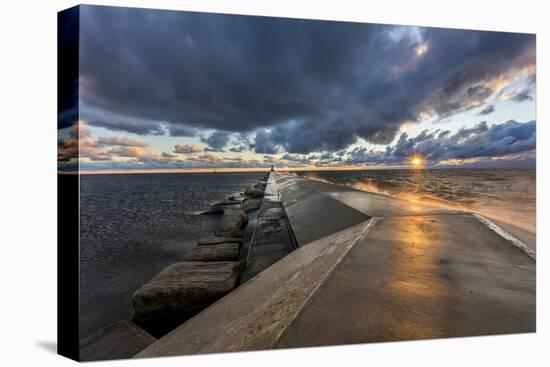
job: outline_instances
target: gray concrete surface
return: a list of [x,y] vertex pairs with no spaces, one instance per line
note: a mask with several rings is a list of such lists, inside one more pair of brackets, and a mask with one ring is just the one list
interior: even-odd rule
[[292,252],[295,248],[288,224],[279,196],[279,190],[274,180],[270,180],[266,187],[265,193],[258,216],[255,231],[247,256],[247,261],[245,269],[242,276],[241,281],[245,282]]
[[118,321],[92,335],[83,339],[80,343],[80,361],[124,359],[133,357],[136,353],[142,350],[156,340],[156,339],[135,324],[127,321]]
[[280,198],[286,209],[291,227],[302,246],[266,269],[214,304],[141,352],[137,357],[253,350],[278,348],[497,334],[533,332],[536,326],[536,262],[513,242],[502,236],[471,214],[424,207],[415,208],[413,203],[338,186],[333,188],[292,176],[275,173],[270,176],[280,189]]
[[320,288],[278,342],[277,347],[295,347],[451,337],[534,332],[536,327],[535,262],[521,250],[500,237],[469,214],[449,216],[425,216],[380,218],[366,237],[358,242]]
[[285,209],[296,240],[299,246],[303,246],[311,242],[355,225],[369,219],[369,216],[331,197],[309,188],[304,185],[305,180],[296,178],[290,179],[274,172],[273,178],[277,184],[281,201]]

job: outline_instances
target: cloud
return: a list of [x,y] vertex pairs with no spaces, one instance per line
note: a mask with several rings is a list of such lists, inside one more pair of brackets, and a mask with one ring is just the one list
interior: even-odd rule
[[192,163],[193,167],[204,168],[209,168],[232,167],[244,167],[249,166],[249,163],[240,157],[222,158],[211,152],[207,152],[201,155],[188,157],[185,161]]
[[133,147],[146,147],[150,145],[148,143],[132,139],[125,137],[118,136],[116,137],[99,137],[97,140],[97,145],[104,146],[113,146],[113,145]]
[[[107,170],[160,169],[220,168],[224,167],[241,168],[266,168],[270,166],[266,163],[255,159],[246,159],[241,156],[221,157],[211,152],[206,152],[197,145],[181,144],[176,144],[173,153],[163,152],[159,154],[148,149],[149,144],[141,141],[120,136],[95,138],[85,122],[77,121],[67,132],[67,136],[58,140],[58,161],[61,169]],[[180,158],[177,154],[185,154],[185,159]],[[273,161],[278,160],[273,156]]]
[[496,110],[495,109],[493,105],[488,105],[479,112],[478,115],[487,115],[492,113]]
[[203,149],[201,148],[197,145],[193,144],[194,145],[186,144],[176,144],[174,148],[174,149],[173,153],[184,154],[190,154],[203,152]]
[[534,100],[534,99],[531,94],[531,91],[529,90],[523,90],[519,92],[511,98],[512,100],[517,102],[530,101]]
[[58,139],[58,162],[69,163],[77,163],[78,161],[79,153],[93,150],[97,145],[96,140],[91,138],[91,131],[83,121],[76,121],[69,128],[67,137]]
[[270,163],[276,163],[280,161],[281,160],[277,157],[272,155],[264,155],[263,158],[263,162]]
[[246,147],[241,145],[242,146],[239,146],[233,147],[229,149],[231,152],[235,152],[237,153],[242,152],[247,149]]
[[71,127],[79,118],[79,112],[78,108],[79,102],[79,64],[77,61],[79,58],[79,9],[76,7],[63,11],[59,16],[57,37],[58,51],[58,96],[57,100],[58,120],[58,129],[63,129]]
[[364,147],[358,147],[348,152],[345,163],[350,165],[365,164],[373,164],[398,165],[405,164],[412,155],[421,155],[432,165],[443,161],[472,159],[477,158],[488,158],[493,159],[510,155],[530,152],[536,149],[536,124],[534,120],[524,123],[512,120],[499,124],[488,126],[486,122],[482,122],[472,128],[463,128],[453,134],[447,131],[436,130],[432,132],[424,131],[415,137],[409,137],[407,133],[402,134],[393,146],[387,146],[384,151],[369,150]]
[[83,164],[88,160],[93,162],[98,161],[110,161],[116,157],[156,160],[162,161],[169,160],[175,157],[169,157],[164,154],[159,155],[148,150],[149,143],[120,136],[108,137],[93,137],[91,131],[85,122],[78,121],[71,126],[68,132],[68,137],[58,139],[58,162],[65,163],[75,163],[79,162]]
[[277,145],[271,138],[271,132],[265,129],[260,129],[256,131],[254,149],[256,153],[267,154],[276,154],[279,150]]
[[206,137],[201,137],[201,141],[208,145],[207,150],[217,152],[222,152],[224,147],[228,144],[230,135],[230,133],[223,131],[215,131]]
[[534,100],[533,96],[531,95],[535,92],[534,91],[528,88],[520,90],[516,89],[512,89],[512,90],[504,94],[503,93],[502,99],[507,100],[509,100],[520,103],[521,102]]
[[151,121],[141,118],[133,116],[127,116],[109,111],[89,106],[85,102],[81,102],[79,111],[80,119],[84,121],[89,125],[99,127],[118,132],[122,131],[140,135],[162,135],[166,132],[163,125],[157,122]]
[[[356,142],[359,135],[352,131],[353,129],[345,125],[345,121],[341,120],[336,120],[330,124],[317,124],[313,121],[305,122],[292,121],[288,123],[277,126],[270,130],[260,130],[256,132],[255,153],[261,153],[274,154],[283,151],[304,154],[312,152],[325,150],[330,151],[338,150]],[[371,142],[380,143],[390,143],[399,126],[394,126],[381,127],[376,129],[366,126],[357,128],[369,135]]]
[[305,156],[298,154],[293,154],[285,153],[281,158],[281,160],[284,160],[291,163],[298,163],[302,165],[310,165],[312,164],[312,160],[311,160],[306,156]]
[[170,136],[179,137],[192,137],[196,135],[196,130],[191,128],[184,126],[171,125],[166,128]]
[[387,144],[393,141],[403,124],[417,122],[429,116],[442,120],[457,113],[482,106],[520,75],[527,80],[534,77],[535,53],[535,36],[527,34],[394,26],[385,25],[166,11],[126,8],[81,6],[81,37],[80,94],[83,116],[91,115],[90,124],[141,134],[189,134],[196,129],[215,130],[214,136],[202,137],[211,150],[222,150],[227,143],[229,133],[246,133],[256,137],[250,148],[261,154],[292,153],[305,154],[318,151],[339,151],[362,139],[372,143]]
[[127,146],[121,146],[110,149],[106,152],[111,156],[126,157],[133,157],[138,158],[145,157],[154,157],[153,153],[146,149],[141,147]]

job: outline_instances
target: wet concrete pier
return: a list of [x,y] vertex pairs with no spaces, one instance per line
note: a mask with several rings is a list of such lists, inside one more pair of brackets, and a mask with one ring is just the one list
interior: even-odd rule
[[247,256],[246,263],[246,267],[243,273],[241,281],[245,282],[289,254],[296,249],[298,245],[294,237],[283,206],[279,193],[279,188],[274,180],[268,180],[259,212],[255,230]]
[[199,314],[144,349],[136,357],[207,353],[387,341],[534,332],[536,327],[535,259],[522,249],[520,240],[507,236],[473,214],[454,211],[278,173],[271,173],[268,185],[281,203],[296,249],[272,264]]

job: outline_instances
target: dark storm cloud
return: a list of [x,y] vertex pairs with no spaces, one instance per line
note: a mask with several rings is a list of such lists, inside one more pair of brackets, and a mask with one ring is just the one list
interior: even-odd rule
[[93,107],[81,102],[79,111],[80,119],[84,120],[86,124],[103,128],[114,131],[123,131],[133,133],[139,135],[163,135],[165,131],[162,125],[156,122],[151,121],[136,117],[126,116],[97,108]]
[[[223,132],[252,133],[256,140],[251,146],[257,153],[270,154],[285,152],[305,154],[314,151],[336,151],[344,149],[360,137],[370,142],[385,144],[392,142],[403,122],[414,122],[429,113],[442,118],[484,104],[494,91],[491,80],[535,63],[535,39],[534,35],[332,22],[104,7],[83,6],[81,24],[81,97],[86,106],[129,118],[125,123],[111,119],[96,120],[102,126],[144,134],[154,134],[163,131],[162,124],[183,129],[198,128],[212,129]],[[210,145],[210,149],[223,149],[223,141]]]
[[136,123],[132,122],[128,123],[118,120],[106,120],[84,119],[89,125],[106,128],[106,129],[114,131],[124,131],[132,133],[139,135],[163,135],[164,131],[160,125],[147,123]]
[[273,142],[270,138],[271,134],[268,130],[264,129],[260,129],[256,132],[255,143],[254,148],[256,153],[270,154],[274,154],[278,153],[278,149],[277,144]]
[[496,110],[495,109],[493,105],[488,105],[488,106],[481,110],[478,114],[479,115],[487,115],[492,113]]
[[167,129],[170,136],[179,137],[192,137],[196,135],[196,131],[193,129],[188,127],[182,126],[172,125],[165,128]]
[[79,7],[74,7],[58,13],[58,32],[57,36],[58,50],[58,96],[57,100],[58,116],[58,128],[61,129],[71,127],[78,119],[78,88],[79,66]]
[[379,163],[384,164],[403,164],[412,156],[418,154],[424,157],[428,162],[433,163],[448,160],[460,160],[487,157],[501,157],[509,155],[533,151],[536,147],[536,121],[521,123],[511,120],[504,123],[488,126],[486,122],[482,122],[471,128],[464,128],[453,134],[446,131],[436,131],[429,133],[425,131],[415,137],[410,137],[404,132],[394,146],[389,146],[382,152],[369,150],[363,147],[359,147],[349,151],[346,163],[351,164]]
[[216,131],[205,137],[201,137],[202,142],[207,144],[208,146],[205,150],[212,151],[223,151],[223,148],[228,144],[230,135],[228,132],[222,131]]

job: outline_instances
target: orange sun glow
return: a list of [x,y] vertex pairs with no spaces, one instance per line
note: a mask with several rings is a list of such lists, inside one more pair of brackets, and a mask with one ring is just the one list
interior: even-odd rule
[[411,159],[411,164],[415,167],[421,167],[423,164],[423,159],[421,157],[417,156],[413,156]]

